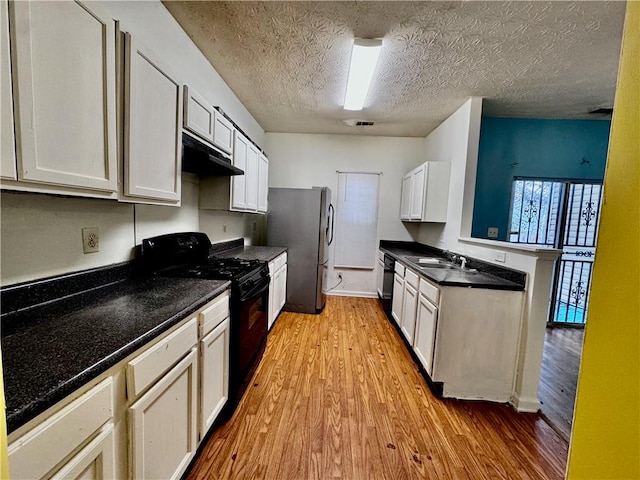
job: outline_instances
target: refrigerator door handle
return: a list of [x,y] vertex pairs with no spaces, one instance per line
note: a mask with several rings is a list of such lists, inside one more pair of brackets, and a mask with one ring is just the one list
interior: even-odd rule
[[[330,221],[331,222],[327,221],[326,234],[326,236],[328,239],[327,245],[331,245],[334,235],[334,220],[335,212],[334,208],[332,204],[329,205],[329,211]],[[330,237],[329,234],[329,229],[330,231]]]

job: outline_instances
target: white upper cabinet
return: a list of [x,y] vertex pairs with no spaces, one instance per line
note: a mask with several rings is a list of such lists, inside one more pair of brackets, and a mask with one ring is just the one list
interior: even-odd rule
[[234,128],[231,122],[216,110],[214,113],[214,134],[213,143],[219,148],[227,153],[231,154],[233,149],[234,133]]
[[182,98],[183,86],[165,65],[164,67],[151,51],[139,43],[133,36],[126,34],[125,38],[124,173],[124,199],[135,199],[152,200],[178,205],[180,200],[181,179],[182,119],[183,105]]
[[[81,189],[115,193],[117,185],[115,70],[115,56],[114,21],[94,3],[64,2],[11,2],[11,40],[17,152],[17,179],[22,181]],[[3,121],[5,113],[5,74],[7,70],[3,68]],[[3,67],[4,63],[6,31],[3,26]]]
[[401,203],[401,220],[405,221],[428,222],[437,222],[442,223],[446,222],[450,175],[450,164],[443,162],[426,162],[408,173],[403,177]]
[[8,1],[2,0],[0,4],[0,114],[0,125],[1,129],[0,136],[0,177],[15,180],[17,179],[14,127],[13,118],[13,101],[12,96],[11,73],[9,32],[8,13]]
[[260,154],[259,162],[258,175],[258,213],[266,213],[268,206],[268,174],[269,162],[266,156]]
[[185,85],[184,90],[184,127],[197,135],[210,142],[214,142],[214,133],[215,119],[214,108],[207,101],[191,88]]
[[246,189],[246,176],[247,160],[249,148],[249,141],[239,132],[235,130],[234,141],[233,164],[238,168],[245,171],[245,175],[233,176],[231,182],[231,210],[247,210]]

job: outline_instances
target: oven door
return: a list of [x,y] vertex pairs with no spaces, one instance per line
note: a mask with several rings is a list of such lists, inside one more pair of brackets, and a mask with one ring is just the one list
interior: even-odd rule
[[251,378],[261,359],[265,349],[268,326],[268,299],[269,277],[267,277],[251,291],[239,299],[237,323],[237,376],[236,381],[238,386],[237,399],[241,398]]

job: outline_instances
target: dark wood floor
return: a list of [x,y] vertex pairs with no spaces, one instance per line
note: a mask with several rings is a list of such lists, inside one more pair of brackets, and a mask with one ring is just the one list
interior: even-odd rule
[[580,328],[547,328],[545,342],[538,395],[541,402],[541,412],[543,416],[566,440],[570,438],[574,408],[584,329]]
[[506,405],[437,399],[433,396],[397,333],[387,320],[375,299],[329,297],[325,311],[319,316],[288,313],[282,314],[270,334],[264,358],[254,377],[253,382],[231,420],[215,430],[188,474],[188,479],[321,479],[326,478],[363,479],[561,479],[564,475],[568,444],[537,415],[517,413]]

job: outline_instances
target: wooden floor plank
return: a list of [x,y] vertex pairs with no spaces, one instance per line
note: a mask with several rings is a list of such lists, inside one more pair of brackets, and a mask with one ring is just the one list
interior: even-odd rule
[[545,340],[538,393],[541,404],[541,412],[543,416],[563,438],[568,441],[571,433],[578,377],[584,332],[584,328],[547,328]]
[[244,397],[232,418],[213,432],[187,475],[187,479],[394,479],[426,478],[433,479],[561,479],[564,475],[568,444],[535,414],[517,414],[510,406],[476,402],[465,402],[434,397],[395,329],[388,321],[375,299],[329,297],[322,315],[282,313],[269,336],[264,357]]

